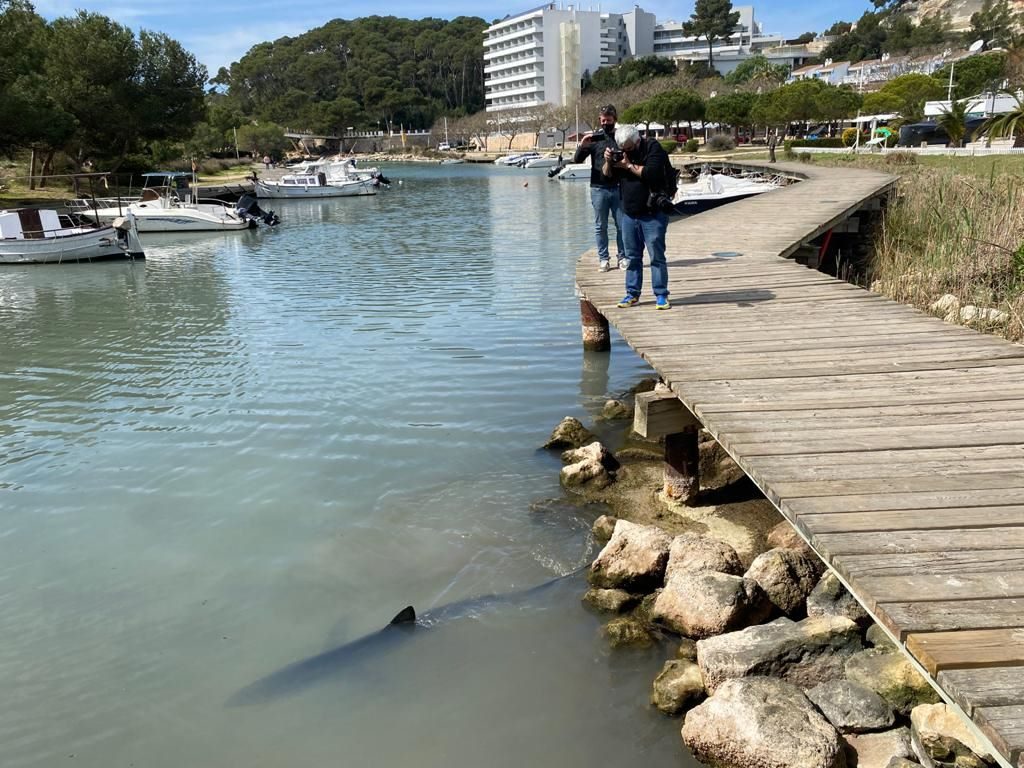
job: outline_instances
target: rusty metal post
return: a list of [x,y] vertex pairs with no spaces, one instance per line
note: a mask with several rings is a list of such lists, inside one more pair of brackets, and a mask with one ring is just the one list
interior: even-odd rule
[[581,299],[580,304],[583,345],[584,349],[590,351],[610,351],[610,332],[608,320],[600,313],[594,305],[585,299]]
[[664,493],[669,498],[687,505],[693,505],[700,490],[699,473],[700,459],[698,441],[699,427],[693,426],[681,432],[665,435]]

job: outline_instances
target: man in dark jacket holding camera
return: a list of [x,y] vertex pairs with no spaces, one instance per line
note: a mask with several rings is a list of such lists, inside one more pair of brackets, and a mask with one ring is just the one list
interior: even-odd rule
[[[595,231],[599,262],[599,269],[603,272],[615,267],[624,268],[625,264],[622,230],[619,221],[619,200],[617,180],[603,174],[604,150],[609,147],[614,147],[614,134],[618,111],[610,104],[600,108],[600,130],[583,138],[577,148],[573,159],[573,163],[582,163],[589,157],[591,164],[590,193],[595,219]],[[609,213],[615,223],[617,252],[615,262],[610,261],[608,230]]]
[[667,210],[671,207],[671,202],[664,194],[669,166],[668,155],[657,140],[641,138],[636,127],[632,125],[619,125],[614,136],[619,149],[605,149],[604,172],[618,179],[621,199],[620,219],[626,256],[628,263],[625,280],[626,296],[617,305],[625,309],[638,303],[643,283],[643,252],[645,245],[651,260],[651,280],[657,310],[670,309],[665,244],[668,220]]

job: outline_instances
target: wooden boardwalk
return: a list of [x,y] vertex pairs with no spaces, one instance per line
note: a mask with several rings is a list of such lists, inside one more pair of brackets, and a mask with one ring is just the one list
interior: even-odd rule
[[872,171],[781,164],[771,167],[807,176],[801,183],[672,224],[667,235],[672,310],[655,312],[647,268],[641,304],[624,310],[614,306],[624,293],[622,271],[598,273],[593,250],[581,258],[576,273],[580,291],[659,375],[937,685],[946,700],[958,705],[1000,753],[1005,765],[1024,766],[1024,408],[1024,347],[944,322],[781,257],[891,187],[894,178]]

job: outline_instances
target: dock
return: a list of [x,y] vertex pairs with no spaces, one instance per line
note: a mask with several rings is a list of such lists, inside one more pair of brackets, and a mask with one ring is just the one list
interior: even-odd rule
[[580,258],[575,277],[581,294],[585,340],[599,338],[605,320],[658,373],[687,413],[716,439],[936,687],[945,702],[957,706],[991,744],[1004,767],[1024,765],[1024,347],[947,322],[813,269],[836,233],[865,233],[878,221],[896,178],[876,171],[781,163],[761,168],[798,177],[798,183],[670,224],[667,241],[672,310],[655,312],[647,268],[640,304],[626,309],[615,307],[624,293],[623,272],[598,273],[594,250]]

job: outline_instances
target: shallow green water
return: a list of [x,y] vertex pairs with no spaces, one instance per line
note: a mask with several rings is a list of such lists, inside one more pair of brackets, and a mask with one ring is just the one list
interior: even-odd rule
[[599,621],[581,608],[579,578],[521,603],[420,632],[400,648],[289,697],[256,706],[226,707],[230,695],[277,668],[380,628],[406,603],[422,610],[454,600],[533,586],[577,568],[593,554],[588,511],[536,503],[559,497],[557,458],[536,449],[562,415],[591,418],[608,394],[627,390],[647,369],[621,342],[607,355],[583,356],[572,276],[575,256],[591,246],[587,189],[518,170],[458,166],[385,169],[403,184],[372,199],[273,202],[284,223],[276,231],[146,239],[147,262],[9,268],[0,272],[0,548],[0,741],[4,766],[398,766],[518,766],[685,765],[676,725],[646,705],[650,682],[669,650],[611,655],[597,635]]

